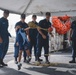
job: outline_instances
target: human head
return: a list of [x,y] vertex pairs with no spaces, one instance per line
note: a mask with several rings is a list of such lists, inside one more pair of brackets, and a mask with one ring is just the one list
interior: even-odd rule
[[45,16],[46,14],[46,19],[49,20],[51,15],[50,12],[46,12]]
[[24,21],[25,21],[26,15],[25,14],[21,14],[21,20]]
[[4,10],[4,13],[3,14],[6,19],[9,15],[9,11],[8,10]]
[[36,15],[32,15],[32,20],[35,21],[36,21],[37,17]]

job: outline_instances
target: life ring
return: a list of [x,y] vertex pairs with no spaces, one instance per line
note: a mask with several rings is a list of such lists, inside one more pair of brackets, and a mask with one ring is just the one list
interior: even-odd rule
[[[52,20],[53,26],[56,30],[57,33],[62,34],[66,34],[69,30],[71,26],[71,23],[69,19],[70,19],[70,16],[64,15],[66,16],[58,17],[56,16],[52,17]],[[63,22],[62,23],[62,21],[63,21]]]

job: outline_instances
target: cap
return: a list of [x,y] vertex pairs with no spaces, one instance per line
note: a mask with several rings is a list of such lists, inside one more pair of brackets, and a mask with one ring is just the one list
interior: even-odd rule
[[9,14],[9,11],[8,10],[4,10],[4,13]]
[[24,18],[25,20],[26,15],[25,14],[21,14],[21,18]]
[[31,16],[36,18],[38,16],[35,15],[33,15]]
[[50,12],[46,12],[46,16],[51,16]]

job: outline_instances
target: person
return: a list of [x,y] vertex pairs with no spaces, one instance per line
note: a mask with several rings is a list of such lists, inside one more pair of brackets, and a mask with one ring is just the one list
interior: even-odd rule
[[[17,37],[14,45],[14,52],[15,64],[19,63],[18,62],[18,60],[19,48],[18,40]],[[24,62],[26,62],[26,54],[25,50],[23,55],[24,59]]]
[[[32,56],[32,47],[34,47],[34,51],[35,61],[37,60],[36,57],[37,45],[37,36],[38,32],[36,28],[34,29],[29,29],[29,33],[30,43],[30,52]],[[39,24],[36,22],[37,16],[36,15],[32,15],[32,21],[30,21],[36,24],[37,25]],[[40,58],[40,60],[41,60],[41,59]]]
[[[41,50],[43,46],[44,48],[44,54],[46,62],[45,63],[49,64],[48,55],[49,57],[49,41],[48,32],[43,30],[41,30],[38,26],[38,33],[39,31],[37,38],[37,51],[36,58],[37,56],[37,61],[40,62],[39,58],[41,55]],[[46,18],[42,20],[39,22],[39,26],[42,28],[49,29],[47,28],[51,27],[51,24],[49,20],[50,20],[50,12],[46,12]],[[53,37],[52,33],[51,34]]]
[[75,63],[76,51],[76,20],[72,22],[71,26],[70,35],[70,39],[72,42],[72,60],[68,62],[71,63]]
[[3,61],[6,54],[8,50],[9,42],[9,36],[11,36],[9,32],[8,33],[8,28],[9,24],[7,19],[9,15],[9,11],[8,10],[4,10],[3,16],[4,17],[0,18],[0,65],[5,66],[6,66],[8,65],[3,62],[5,61]]
[[[26,59],[27,59],[27,62],[29,63],[31,59],[31,54],[30,54],[30,50],[29,50],[29,43],[27,38],[28,31],[30,27],[28,27],[28,25],[25,23],[25,14],[21,14],[21,21],[16,24],[15,30],[16,30],[17,33],[18,43],[19,44],[19,58],[18,58],[18,70],[20,70],[22,65],[21,63],[21,56],[22,56],[22,53],[23,51],[26,51],[27,57]],[[25,25],[25,28],[22,28],[22,23]],[[22,22],[21,22],[22,21]]]
[[[17,60],[19,52],[19,46],[18,41],[17,30],[16,32],[16,38],[14,46],[14,54],[15,62],[17,65],[18,62],[18,58]],[[20,26],[19,25],[23,28],[26,28],[27,26],[25,22],[25,14],[22,14],[21,17],[21,21],[17,22],[15,26],[16,29],[16,26]],[[24,59],[24,62],[26,62],[26,54],[25,50],[23,55]]]

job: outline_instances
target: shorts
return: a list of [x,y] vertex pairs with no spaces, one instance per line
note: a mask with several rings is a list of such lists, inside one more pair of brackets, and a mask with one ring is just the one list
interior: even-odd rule
[[19,50],[28,50],[29,48],[29,43],[26,39],[24,45],[23,42],[24,42],[22,37],[19,33],[17,36],[18,36],[18,40],[19,46]]

